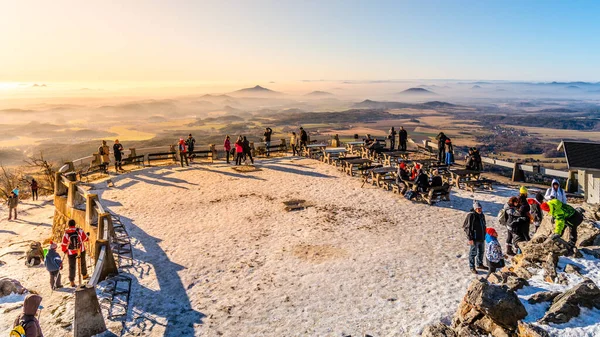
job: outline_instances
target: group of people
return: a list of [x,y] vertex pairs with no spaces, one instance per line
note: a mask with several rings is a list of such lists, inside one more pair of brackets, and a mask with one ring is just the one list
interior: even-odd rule
[[[543,212],[548,213],[552,218],[554,225],[552,240],[558,240],[563,236],[565,229],[569,228],[570,237],[567,243],[571,248],[575,247],[577,239],[577,228],[583,221],[583,216],[578,210],[567,204],[566,194],[557,180],[553,180],[551,187],[547,189],[546,194],[537,193],[534,198],[529,198],[527,188],[523,186],[519,191],[519,195],[511,197],[498,214],[498,222],[507,228],[506,249],[506,255],[521,254],[522,243],[531,240],[531,224],[535,225],[533,233],[538,230],[543,218]],[[469,266],[472,273],[477,274],[477,269],[487,270],[489,275],[505,264],[501,246],[498,240],[498,234],[494,228],[487,227],[481,204],[477,201],[473,201],[473,207],[464,221],[463,226],[470,247],[469,256]],[[483,262],[484,253],[487,261],[487,267]]]
[[407,145],[408,135],[406,130],[401,126],[399,131],[397,133],[394,127],[391,127],[391,128],[388,133],[388,138],[390,141],[390,150],[392,151],[396,149],[396,134],[398,134],[398,144],[399,144],[397,149],[400,151],[406,151],[407,149]]
[[[112,152],[114,157],[115,163],[115,172],[123,171],[122,164],[123,157],[123,153],[124,149],[122,144],[116,138],[112,147]],[[100,164],[106,173],[110,164],[110,155],[111,151],[105,140],[102,140],[102,142],[98,149],[98,155],[99,153],[101,163]]]
[[196,140],[192,135],[191,132],[186,139],[180,138],[177,144],[179,156],[181,167],[184,167],[184,164],[189,167],[189,163],[193,161],[196,156],[194,152]]

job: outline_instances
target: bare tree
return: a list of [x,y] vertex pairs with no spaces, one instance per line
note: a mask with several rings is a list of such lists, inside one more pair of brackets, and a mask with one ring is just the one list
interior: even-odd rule
[[0,197],[5,200],[9,197],[11,191],[13,191],[18,185],[20,181],[22,181],[23,177],[20,171],[16,170],[7,169],[7,168],[0,164],[0,193],[1,193]]
[[54,163],[47,161],[44,157],[41,151],[38,157],[32,156],[28,157],[25,161],[28,167],[38,169],[40,173],[43,177],[42,181],[38,181],[39,188],[43,191],[50,193],[54,193],[55,179],[55,174],[57,170]]

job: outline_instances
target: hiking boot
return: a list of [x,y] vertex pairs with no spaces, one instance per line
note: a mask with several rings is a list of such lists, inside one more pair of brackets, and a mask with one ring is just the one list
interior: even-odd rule
[[470,270],[472,274],[473,274],[477,275],[478,273],[476,269],[475,268],[471,268]]
[[490,269],[486,266],[482,264],[483,265],[479,265],[478,264],[477,269],[484,270],[488,270]]
[[71,288],[72,287],[76,287],[75,283],[72,281],[70,283]]
[[87,275],[83,275],[82,278],[84,280],[86,280],[90,278],[90,276],[86,274]]
[[516,255],[515,254],[512,249],[512,246],[510,245],[506,245],[506,254],[512,256]]

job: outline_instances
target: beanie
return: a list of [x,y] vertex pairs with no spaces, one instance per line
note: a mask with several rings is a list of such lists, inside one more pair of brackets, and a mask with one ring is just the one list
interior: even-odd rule
[[474,200],[473,203],[473,209],[475,209],[482,208],[481,204],[476,200]]
[[493,228],[487,228],[486,231],[487,234],[494,237],[497,237],[498,235],[495,229]]
[[548,212],[550,211],[550,208],[548,203],[547,202],[543,202],[540,207],[543,211]]
[[528,194],[528,190],[525,186],[521,186],[519,191],[521,195],[526,195]]

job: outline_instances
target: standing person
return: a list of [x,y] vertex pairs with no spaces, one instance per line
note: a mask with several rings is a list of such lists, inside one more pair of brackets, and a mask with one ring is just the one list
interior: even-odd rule
[[486,236],[485,240],[486,242],[485,253],[487,264],[489,269],[487,274],[486,279],[499,268],[503,268],[505,266],[504,257],[501,248],[501,246],[497,239],[498,234],[494,228],[486,228]]
[[106,141],[102,139],[102,143],[101,145],[98,149],[98,153],[100,156],[101,165],[107,173],[108,169],[110,161],[110,156],[109,158],[110,151],[109,146],[108,146]]
[[542,210],[540,206],[544,201],[544,196],[542,193],[538,192],[534,198],[528,198],[527,200],[530,206],[530,212],[534,226],[534,233],[537,231],[543,219],[543,214]]
[[392,152],[395,148],[395,144],[396,132],[394,128],[395,127],[391,127],[391,128],[389,131],[388,137],[390,140],[390,149]]
[[551,200],[553,198],[558,199],[561,203],[566,204],[567,204],[567,200],[565,191],[560,187],[560,183],[557,179],[553,179],[552,182],[551,187],[547,189],[545,196],[546,201],[547,200]]
[[12,190],[7,200],[7,204],[9,208],[9,214],[8,221],[12,220],[12,216],[14,212],[14,219],[17,220],[17,214],[18,198],[17,194],[13,191]]
[[246,156],[250,158],[252,164],[254,164],[253,158],[252,156],[250,144],[245,135],[243,138],[243,148],[245,158]]
[[300,151],[301,151],[305,148],[306,148],[308,140],[308,136],[307,132],[302,128],[304,127],[300,127]]
[[189,134],[187,139],[186,141],[188,157],[191,163],[192,161],[193,163],[193,158],[196,156],[193,153],[196,141],[192,135],[193,134]]
[[446,135],[442,132],[441,132],[436,136],[436,140],[438,141],[438,161],[441,163],[445,162],[445,144],[447,139],[448,139]]
[[407,132],[401,125],[399,132],[399,144],[400,142],[399,149],[402,151],[406,151],[407,149],[407,141],[408,137]]
[[49,249],[45,257],[44,263],[46,268],[50,275],[50,284],[52,290],[62,288],[60,270],[62,270],[62,262],[61,258],[57,252],[57,244],[51,241]]
[[527,202],[523,206],[519,197],[512,197],[509,201],[512,207],[510,207],[506,210],[507,220],[507,228],[512,239],[512,247],[517,251],[512,253],[520,254],[521,250],[520,245],[521,242],[529,241],[529,235],[528,231],[529,227],[529,206]]
[[563,203],[558,199],[552,199],[541,204],[540,208],[551,215],[554,219],[554,233],[551,238],[555,240],[563,235],[565,227],[568,226],[570,230],[570,238],[569,243],[575,247],[577,240],[577,228],[583,221],[583,215],[571,206],[565,203]]
[[294,156],[296,156],[298,152],[297,149],[297,140],[298,142],[297,136],[295,132],[292,132],[292,134],[290,138],[290,144],[292,149],[293,155]]
[[32,200],[34,201],[38,200],[38,183],[36,180],[32,178],[30,185],[32,196]]
[[519,201],[517,197],[511,197],[503,207],[498,215],[498,219],[499,223],[507,228],[506,251],[507,255],[515,255],[513,248],[514,233],[511,224],[512,221],[515,220],[515,214],[516,214]]
[[180,138],[179,142],[178,143],[178,148],[180,159],[181,167],[184,167],[184,160],[186,166],[190,166],[189,165],[187,154],[187,146],[183,138]]
[[13,329],[11,332],[10,336],[17,335],[15,336],[36,337],[43,337],[42,330],[39,321],[36,317],[38,309],[42,301],[42,296],[35,294],[28,294],[24,300],[23,305],[23,311],[15,320],[13,324]]
[[228,135],[226,135],[224,142],[224,150],[226,153],[226,161],[228,165],[230,163],[231,145],[230,140],[230,136]]
[[271,137],[273,132],[271,128],[267,127],[263,135],[266,149],[266,156],[269,157],[270,155],[270,150],[269,148],[271,144]]
[[470,248],[469,255],[469,263],[470,269],[473,274],[477,274],[477,270],[475,268],[475,262],[477,262],[477,268],[483,270],[488,270],[488,268],[483,265],[483,259],[485,247],[484,243],[486,230],[486,223],[485,216],[483,213],[481,204],[476,199],[473,203],[473,207],[466,217],[463,226]]
[[239,136],[237,140],[234,145],[235,145],[236,155],[236,165],[240,165],[242,162],[243,157],[244,155],[243,144],[243,140],[242,136]]
[[448,138],[445,143],[445,151],[446,153],[445,164],[449,166],[453,164],[454,164],[454,157],[453,146],[451,140]]
[[114,144],[113,147],[113,152],[115,160],[115,171],[118,172],[119,170],[123,170],[122,167],[122,152],[124,149],[122,143],[121,145],[118,139],[116,139]]
[[479,151],[477,148],[473,148],[474,166],[474,170],[478,171],[482,171],[483,169],[482,159]]
[[69,267],[69,279],[71,288],[76,286],[74,282],[77,269],[77,260],[80,260],[80,272],[83,278],[84,279],[88,279],[86,261],[85,257],[86,253],[85,244],[83,244],[89,240],[86,234],[81,228],[77,228],[75,222],[72,218],[68,223],[68,228],[63,236],[61,245],[62,251],[68,255]]

